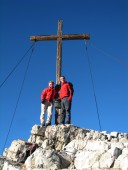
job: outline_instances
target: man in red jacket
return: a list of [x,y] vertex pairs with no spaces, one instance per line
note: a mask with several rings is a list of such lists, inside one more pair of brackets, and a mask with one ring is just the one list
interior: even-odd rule
[[70,124],[71,122],[71,105],[73,93],[72,89],[71,89],[69,84],[66,80],[64,76],[62,76],[60,77],[61,85],[60,93],[61,105],[61,119],[60,124],[65,124],[63,123],[67,124]]
[[[41,98],[41,113],[40,117],[41,125],[43,126],[47,125],[45,126],[51,125],[52,114],[53,106],[53,101],[56,94],[55,88],[54,87],[54,83],[53,81],[49,81],[48,88],[46,88],[42,91]],[[45,114],[46,110],[48,113],[46,123],[45,125]]]

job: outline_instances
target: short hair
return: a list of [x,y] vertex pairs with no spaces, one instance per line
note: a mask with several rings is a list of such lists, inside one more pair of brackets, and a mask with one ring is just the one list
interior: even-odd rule
[[55,82],[51,80],[51,81],[48,82],[54,84],[54,83]]
[[62,77],[65,79],[65,76],[59,76]]

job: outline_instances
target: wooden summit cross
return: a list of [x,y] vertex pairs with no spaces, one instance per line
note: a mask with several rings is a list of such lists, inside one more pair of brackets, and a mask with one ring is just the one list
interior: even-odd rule
[[85,39],[89,40],[90,38],[90,34],[64,34],[63,36],[62,31],[62,20],[59,20],[58,23],[58,34],[56,35],[48,35],[34,36],[30,36],[30,40],[33,41],[38,41],[53,40],[57,40],[57,53],[56,68],[56,84],[60,84],[61,69],[62,63],[62,40],[76,40]]

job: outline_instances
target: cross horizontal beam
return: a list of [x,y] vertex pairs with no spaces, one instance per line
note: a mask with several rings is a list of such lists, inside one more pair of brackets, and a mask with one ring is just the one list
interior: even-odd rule
[[63,34],[62,31],[62,20],[58,20],[58,31],[57,35],[44,35],[34,36],[30,36],[30,40],[33,41],[44,41],[53,40],[57,40],[57,51],[56,66],[56,84],[60,84],[61,69],[62,61],[62,41],[65,40],[80,40],[84,39],[89,40],[90,38],[90,34]]
[[33,41],[39,41],[46,40],[44,41],[49,40],[57,40],[59,38],[63,40],[78,40],[85,39],[89,40],[90,38],[90,34],[67,34],[65,35],[60,35],[62,36],[56,35],[48,35],[34,36],[30,36],[30,40]]

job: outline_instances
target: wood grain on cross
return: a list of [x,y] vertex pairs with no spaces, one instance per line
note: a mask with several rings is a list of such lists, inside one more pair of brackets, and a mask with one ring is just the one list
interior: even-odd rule
[[61,69],[62,65],[62,40],[78,40],[85,39],[89,40],[90,38],[90,34],[62,34],[62,20],[59,20],[58,23],[58,34],[56,35],[48,35],[34,36],[30,36],[30,40],[33,41],[40,41],[53,40],[57,40],[57,53],[56,68],[56,84],[60,84]]

